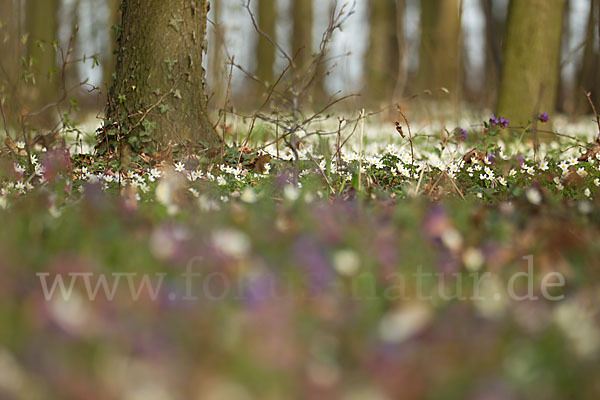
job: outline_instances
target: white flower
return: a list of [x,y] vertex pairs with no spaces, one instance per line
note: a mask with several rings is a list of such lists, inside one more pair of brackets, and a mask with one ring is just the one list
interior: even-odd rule
[[433,316],[430,308],[426,306],[423,302],[415,302],[415,303],[401,306],[402,308],[388,312],[384,316],[380,322],[378,330],[381,338],[384,342],[393,343],[400,343],[409,339],[424,329],[429,323]]
[[15,144],[18,149],[21,150],[25,149],[25,142],[21,141],[17,141]]
[[243,232],[232,229],[223,229],[213,233],[212,238],[213,246],[218,250],[224,254],[236,258],[242,258],[250,251],[251,247],[250,241],[247,235]]
[[323,160],[319,163],[319,166],[318,167],[321,172],[324,172],[326,167],[326,162],[327,161]]
[[194,188],[189,188],[189,190],[195,198],[199,198],[200,195],[198,191]]
[[21,181],[20,181],[15,184],[15,189],[22,193],[26,192],[25,191],[25,184]]
[[185,170],[185,165],[181,162],[177,162],[174,166],[176,172],[184,172]]
[[111,175],[105,174],[104,177],[104,182],[109,183],[113,182],[115,179],[115,177]]
[[257,196],[253,189],[246,187],[243,191],[240,197],[241,200],[247,203],[255,203],[257,200]]
[[0,196],[0,209],[6,209],[8,207],[8,203],[7,199],[4,196]]
[[594,181],[594,184],[599,187],[600,187],[600,179],[598,178],[597,177]]
[[44,173],[45,172],[45,168],[40,164],[35,164],[35,174],[38,176],[42,176]]
[[264,163],[264,174],[267,175],[269,174],[271,169],[271,165],[270,163],[266,163],[265,165]]
[[293,202],[297,200],[299,198],[299,194],[300,194],[297,188],[292,185],[286,185],[284,188],[283,193],[284,197],[289,201]]
[[585,188],[584,193],[586,197],[591,197],[591,192],[589,188]]
[[569,167],[569,166],[568,162],[567,162],[563,160],[563,161],[560,162],[558,166],[563,172],[567,170]]
[[588,174],[586,170],[582,167],[578,168],[576,172],[577,172],[578,175],[582,177],[586,177]]
[[540,191],[535,188],[529,188],[526,192],[526,196],[530,203],[535,204],[533,205],[538,205],[541,203],[542,197]]
[[360,266],[360,259],[358,255],[355,251],[348,249],[336,251],[333,257],[333,264],[334,268],[340,275],[347,276],[352,276],[359,270]]
[[32,164],[37,164],[38,160],[36,155],[31,153],[30,158]]
[[498,181],[502,186],[506,186],[507,184],[507,183],[504,177],[500,176],[502,177],[498,177]]
[[571,157],[568,161],[568,163],[572,166],[576,165],[578,164],[578,160],[577,157]]
[[20,165],[21,164],[15,163],[14,165],[14,169],[16,173],[23,174],[25,171],[25,167]]
[[544,160],[540,162],[539,167],[540,170],[544,171],[548,170],[549,166],[548,167],[548,162],[545,160]]
[[150,171],[150,179],[153,183],[153,181],[160,178],[162,174],[162,172],[156,168],[152,168]]
[[479,270],[484,265],[485,259],[481,251],[475,248],[469,247],[471,248],[466,249],[463,255],[463,262],[466,268],[471,271],[475,271]]
[[517,172],[514,168],[509,171],[509,176],[512,177],[516,176]]
[[220,174],[217,178],[217,182],[219,186],[222,186],[226,185],[227,182],[226,181]]

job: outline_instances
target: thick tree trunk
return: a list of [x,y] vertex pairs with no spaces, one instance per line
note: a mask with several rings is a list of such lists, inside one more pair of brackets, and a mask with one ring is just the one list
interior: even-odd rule
[[57,38],[59,0],[46,0],[42,1],[26,0],[26,30],[29,35],[27,45],[27,56],[33,63],[33,71],[35,79],[35,85],[32,90],[28,102],[32,108],[36,109],[58,100],[60,78],[56,58],[56,52],[53,46],[53,41]]
[[[273,72],[276,55],[276,50],[272,43],[262,35],[259,35],[256,50],[257,61],[256,72],[257,77],[262,81],[268,84],[272,84],[274,80],[274,76]],[[259,27],[264,34],[268,35],[271,40],[277,40],[276,35],[276,27],[277,15],[276,2],[273,0],[258,0],[258,23]]]
[[[9,130],[13,127],[17,126],[19,110],[18,103],[18,97],[19,89],[18,85],[19,79],[20,54],[19,47],[19,28],[18,23],[19,19],[18,4],[15,0],[4,0],[0,2],[0,54],[6,55],[0,58],[0,100],[4,106],[9,127]],[[4,131],[4,124],[0,125],[0,131]]]
[[458,88],[461,60],[461,52],[462,48],[459,6],[459,0],[421,0],[421,39],[419,59],[419,74],[418,78],[420,89],[430,89],[436,99],[447,99],[448,95],[439,89],[446,88],[454,97]]
[[295,54],[302,48],[296,59],[296,71],[300,72],[312,62],[313,48],[313,39],[312,35],[313,19],[313,0],[292,0],[293,4],[292,8],[293,16],[292,49],[292,53]]
[[370,105],[378,107],[383,103],[389,103],[393,97],[398,77],[399,56],[396,2],[391,0],[369,0],[369,45],[366,57],[365,69],[367,88],[367,98]]
[[109,94],[105,134],[114,141],[118,134],[121,144],[125,139],[136,153],[147,150],[150,144],[164,144],[168,142],[180,142],[187,139],[205,146],[211,146],[218,142],[219,138],[209,122],[206,112],[207,100],[204,90],[204,70],[202,66],[202,58],[206,46],[205,38],[207,22],[208,1],[204,0],[123,0],[122,10],[123,16],[118,43],[119,47],[116,68],[116,79]]
[[509,119],[512,125],[521,125],[525,124],[534,117],[535,112],[552,112],[555,107],[558,81],[558,75],[562,28],[562,18],[564,10],[565,0],[511,0],[509,11],[506,43],[504,57],[505,63],[503,69],[498,102],[498,114]]

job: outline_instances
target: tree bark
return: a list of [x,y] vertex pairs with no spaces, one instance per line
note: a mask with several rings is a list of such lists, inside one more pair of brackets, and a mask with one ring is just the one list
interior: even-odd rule
[[[267,84],[272,84],[274,81],[274,75],[273,70],[276,57],[276,50],[272,43],[262,35],[259,34],[256,50],[257,59],[256,74],[259,79]],[[258,24],[261,31],[273,40],[277,40],[276,35],[276,25],[277,15],[276,2],[273,0],[258,0]]]
[[297,72],[301,71],[309,65],[312,60],[313,50],[313,39],[312,35],[313,19],[313,0],[293,0],[292,10],[293,14],[292,50],[293,56],[300,50],[296,59],[296,70]]
[[430,90],[436,99],[447,99],[448,95],[439,89],[446,88],[453,97],[458,89],[459,75],[461,71],[461,53],[462,49],[459,4],[459,0],[421,0],[421,40],[419,58],[419,67],[418,80],[420,88]]
[[533,119],[536,112],[551,112],[555,109],[558,80],[563,16],[565,0],[511,0],[508,17],[507,38],[504,56],[505,62],[502,75],[497,110],[499,115],[509,119],[514,126],[522,125]]
[[596,104],[599,97],[595,90],[597,78],[598,53],[594,50],[594,39],[596,32],[596,23],[595,21],[598,4],[597,0],[590,0],[590,11],[587,23],[586,40],[582,60],[578,70],[575,94],[574,99],[574,107],[573,114],[580,115],[590,112],[589,104],[584,93],[591,92],[592,99]]
[[485,16],[485,22],[486,26],[485,30],[486,38],[485,45],[486,51],[485,55],[484,72],[485,73],[482,97],[486,106],[493,107],[497,98],[497,94],[502,68],[502,55],[503,39],[505,36],[505,29],[506,27],[505,18],[494,12],[492,0],[480,0],[480,4]]
[[102,66],[103,72],[103,84],[109,87],[113,84],[113,74],[115,73],[116,61],[117,42],[118,30],[121,24],[121,12],[120,10],[121,0],[108,0],[109,12],[109,20],[108,22],[110,30],[109,35],[109,40],[106,53],[105,54],[105,59]]
[[25,9],[26,15],[25,22],[28,35],[27,50],[27,58],[33,62],[32,72],[36,82],[27,101],[35,110],[57,100],[58,96],[60,77],[58,73],[56,58],[56,52],[53,46],[53,42],[56,38],[58,29],[58,19],[57,14],[59,6],[59,0],[47,0],[41,1],[27,0]]
[[225,61],[224,52],[225,28],[222,20],[224,3],[223,0],[212,0],[211,5],[212,17],[214,24],[212,33],[213,39],[210,51],[209,61],[210,71],[208,79],[211,90],[211,108],[218,108],[222,106],[226,95],[225,90],[226,84],[224,84],[227,78],[228,74]]
[[[6,55],[0,58],[0,100],[4,107],[9,128],[17,126],[19,110],[18,101],[19,88],[18,84],[19,80],[20,53],[19,40],[19,28],[18,23],[19,19],[18,4],[15,0],[5,0],[0,3],[0,54]],[[4,131],[4,125],[1,121],[0,115],[0,130]]]
[[156,145],[164,145],[168,142],[181,143],[186,138],[207,147],[217,144],[219,138],[208,120],[206,112],[207,98],[204,89],[205,72],[202,66],[202,59],[206,46],[205,38],[207,22],[208,0],[123,0],[122,10],[123,14],[118,43],[119,48],[116,69],[116,79],[110,91],[105,126],[105,134],[114,141],[118,138],[121,145],[125,139],[135,152],[142,152]]
[[369,45],[366,57],[365,69],[367,88],[367,98],[370,105],[378,107],[383,103],[391,102],[398,77],[399,56],[396,0],[369,0]]

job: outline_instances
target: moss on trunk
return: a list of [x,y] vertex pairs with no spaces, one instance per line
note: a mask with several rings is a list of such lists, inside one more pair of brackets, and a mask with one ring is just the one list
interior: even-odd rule
[[151,145],[164,145],[168,142],[180,143],[187,139],[208,147],[217,143],[220,139],[209,122],[206,112],[207,98],[204,89],[205,72],[202,66],[202,58],[207,45],[205,40],[208,6],[208,0],[124,0],[122,6],[122,23],[119,35],[116,71],[116,79],[109,94],[104,136],[100,140],[127,142],[135,152],[148,150]]

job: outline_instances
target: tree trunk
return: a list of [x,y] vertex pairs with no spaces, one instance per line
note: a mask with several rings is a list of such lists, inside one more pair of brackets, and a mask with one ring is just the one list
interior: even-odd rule
[[[20,54],[19,47],[18,4],[13,0],[3,0],[0,4],[0,54],[9,55],[0,58],[0,100],[4,106],[5,111],[9,128],[17,126],[19,113],[18,100],[19,89],[18,85],[19,79]],[[0,131],[4,130],[3,123],[0,127]]]
[[120,10],[121,0],[108,0],[109,12],[109,19],[108,23],[110,28],[108,45],[105,54],[105,59],[102,65],[103,73],[103,84],[109,87],[113,84],[113,74],[115,73],[116,59],[118,28],[121,24],[121,14]]
[[502,55],[501,50],[503,46],[502,42],[505,35],[505,31],[506,25],[504,16],[499,15],[494,12],[492,0],[481,0],[480,2],[485,18],[485,31],[486,37],[485,46],[486,50],[485,54],[484,69],[485,76],[482,97],[486,106],[493,107],[497,98],[497,92],[501,75],[502,67]]
[[405,31],[406,4],[406,0],[396,0],[396,39],[398,60],[397,61],[397,76],[394,94],[395,101],[402,98],[407,83],[408,73],[406,58],[407,51],[407,47]]
[[313,22],[313,0],[292,0],[293,18],[292,47],[293,56],[300,50],[295,63],[297,72],[301,71],[309,65],[312,60],[313,48],[312,32]]
[[207,147],[217,143],[219,138],[208,120],[206,112],[207,100],[204,90],[204,71],[201,60],[206,47],[205,37],[207,22],[208,0],[189,0],[123,0],[122,11],[122,22],[118,42],[119,46],[116,69],[116,79],[109,94],[104,137],[99,138],[101,144],[105,140],[115,142],[117,135],[121,145],[125,139],[135,153],[153,148],[155,144],[164,145],[168,142],[180,143],[186,138]]
[[[57,71],[56,52],[53,46],[53,41],[57,38],[59,0],[46,0],[42,1],[26,0],[26,30],[29,35],[27,45],[27,57],[33,64],[32,70],[35,81],[35,85],[27,101],[34,110],[58,100],[60,76]],[[39,116],[43,119],[46,119],[49,124],[49,118],[45,116]]]
[[389,103],[393,97],[398,77],[399,55],[397,32],[397,17],[396,2],[389,0],[369,0],[369,46],[366,55],[365,71],[367,86],[366,90],[368,103],[377,108],[384,103]]
[[459,7],[459,0],[421,0],[421,39],[419,59],[419,73],[418,79],[420,88],[431,90],[435,99],[447,99],[449,96],[440,89],[447,89],[454,97],[458,88],[461,60],[462,45],[460,35],[461,31]]
[[[273,70],[276,58],[275,47],[264,36],[259,34],[256,50],[257,61],[256,72],[257,77],[263,82],[267,84],[274,84],[274,78]],[[273,0],[258,0],[258,24],[263,33],[267,35],[273,40],[277,40],[276,35],[276,27],[277,15],[276,2]]]
[[587,24],[586,39],[582,60],[578,72],[574,100],[574,107],[573,114],[580,115],[590,112],[590,107],[584,92],[591,92],[592,99],[596,105],[599,97],[595,90],[597,77],[596,72],[598,61],[598,54],[594,48],[594,40],[596,33],[596,10],[598,6],[597,0],[590,0],[590,11]]
[[498,108],[498,114],[510,120],[512,125],[516,126],[525,124],[534,117],[535,112],[552,112],[555,107],[557,91],[563,15],[565,0],[511,0],[508,17],[507,38],[504,56],[505,62],[499,91]]
[[212,34],[213,39],[210,50],[209,64],[210,68],[209,80],[211,91],[211,107],[218,109],[223,106],[223,103],[226,96],[225,87],[228,85],[225,83],[228,78],[228,72],[226,66],[224,53],[225,28],[222,20],[224,3],[223,0],[212,0],[211,5],[212,19],[214,23]]

